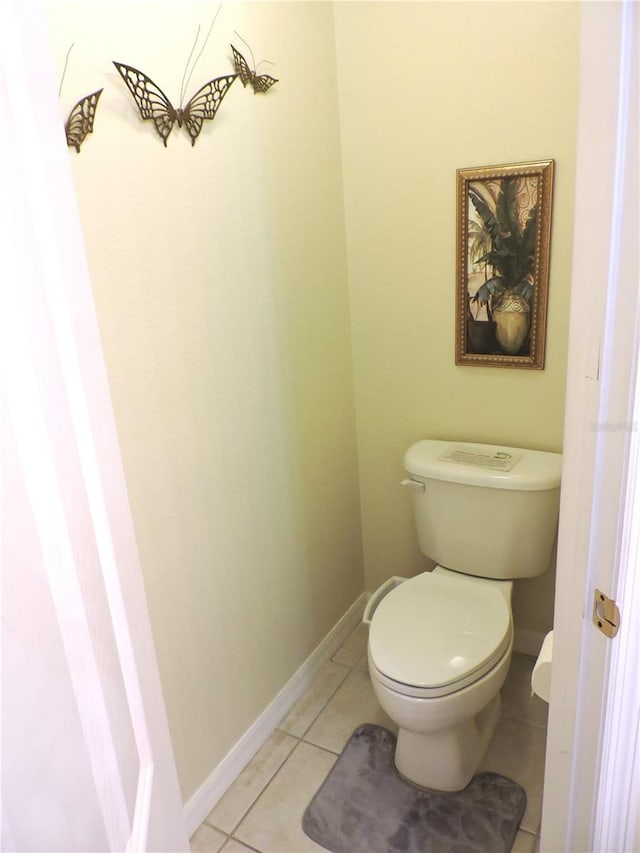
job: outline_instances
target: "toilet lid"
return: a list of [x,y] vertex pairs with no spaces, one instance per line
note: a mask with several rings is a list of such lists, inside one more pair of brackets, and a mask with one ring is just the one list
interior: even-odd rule
[[371,660],[380,673],[399,684],[420,688],[436,688],[439,694],[451,692],[481,677],[504,655],[511,642],[511,609],[500,589],[479,580],[426,572],[399,585],[383,599],[373,614],[369,635],[369,652]]

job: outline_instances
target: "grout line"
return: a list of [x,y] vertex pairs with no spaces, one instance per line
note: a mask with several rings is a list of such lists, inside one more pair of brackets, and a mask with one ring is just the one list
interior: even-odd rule
[[342,750],[336,753],[335,751],[308,740],[302,739],[301,738],[301,742],[312,747],[320,750],[337,757],[341,756]]
[[[345,682],[353,670],[353,669],[345,665],[330,660],[330,662],[345,669],[344,675],[318,711],[304,730],[301,735],[294,735],[284,729],[277,729],[280,731],[298,739],[299,740],[303,740],[306,735],[319,717],[324,711],[335,695]],[[304,694],[299,701],[302,701]],[[307,690],[311,689],[311,684]]]
[[[240,844],[241,844],[249,850],[255,853],[264,853],[260,850],[233,836],[230,837],[230,838]],[[220,853],[224,853],[224,846]],[[225,846],[228,844],[225,842]]]
[[532,831],[524,828],[525,827],[519,826],[518,831],[531,835],[535,838],[539,837],[538,836],[538,833]]
[[219,849],[222,850],[227,843],[231,837],[231,835],[220,828],[216,827],[209,823],[205,819],[195,831],[189,838],[189,843],[191,841],[203,826],[213,829],[220,834],[225,836],[225,839],[223,843],[223,847]]
[[259,799],[273,781],[277,775],[301,744],[307,745],[331,755],[337,758],[340,754],[312,743],[299,739],[299,741],[269,780],[268,782],[256,797],[236,825],[229,837],[233,838],[240,843],[259,853],[262,851],[252,848],[240,838],[235,836],[235,834],[244,820],[248,817],[249,814],[256,805]]
[[[210,823],[208,825],[232,837],[235,832],[247,816],[255,804],[278,774],[295,750],[297,749],[301,739],[291,735],[289,736],[294,738],[297,742],[269,777],[240,818],[234,825],[230,833]],[[239,774],[232,784],[234,784],[242,774]],[[289,734],[285,732],[283,734]],[[240,839],[235,839],[239,841]]]
[[[257,803],[260,798],[265,792],[269,786],[274,780],[280,771],[298,748],[302,741],[298,739],[298,742],[279,766],[275,773],[270,778],[267,783],[257,796],[254,799],[251,804],[244,813],[242,817],[235,826],[231,834],[233,838],[235,834],[240,827],[242,823],[248,816]],[[235,839],[241,843],[246,843],[239,838]]]
[[[534,841],[534,843],[537,838],[539,841],[539,834],[532,831],[524,828],[520,825],[517,830],[517,834],[523,833],[531,837]],[[515,839],[514,842],[515,844]],[[534,849],[536,848],[531,848]]]
[[351,674],[353,669],[346,668],[345,675],[339,682],[322,707],[315,716],[311,722],[303,732],[299,739],[303,740],[320,716],[324,711]]

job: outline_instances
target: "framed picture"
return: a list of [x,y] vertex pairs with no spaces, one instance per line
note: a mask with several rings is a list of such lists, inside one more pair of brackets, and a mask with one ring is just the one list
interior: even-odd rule
[[456,364],[539,369],[544,369],[553,178],[554,161],[547,161],[457,170],[457,247]]

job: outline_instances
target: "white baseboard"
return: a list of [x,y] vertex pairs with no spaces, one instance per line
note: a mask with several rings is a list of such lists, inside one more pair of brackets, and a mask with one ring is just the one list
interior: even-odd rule
[[311,684],[319,669],[341,646],[349,634],[360,621],[368,597],[366,593],[362,593],[281,690],[219,764],[204,783],[189,799],[184,806],[184,818],[188,837],[192,835],[276,727]]
[[545,635],[544,633],[535,631],[529,629],[516,627],[514,634],[514,651],[532,656],[537,657],[540,651]]

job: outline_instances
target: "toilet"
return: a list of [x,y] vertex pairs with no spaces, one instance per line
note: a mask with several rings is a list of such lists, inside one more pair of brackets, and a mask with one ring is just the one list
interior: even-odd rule
[[382,708],[399,727],[394,764],[401,775],[416,785],[442,791],[459,791],[467,785],[482,761],[500,714],[500,691],[510,666],[514,633],[511,606],[512,585],[517,579],[539,575],[548,570],[553,554],[558,519],[561,465],[561,454],[509,447],[423,439],[405,453],[404,466],[410,476],[402,484],[411,489],[419,549],[437,566],[410,579],[392,578],[373,594],[367,607],[369,671],[375,693]]

